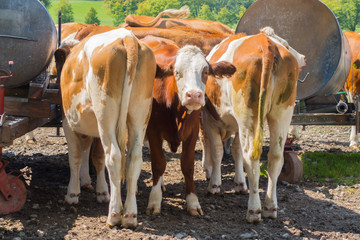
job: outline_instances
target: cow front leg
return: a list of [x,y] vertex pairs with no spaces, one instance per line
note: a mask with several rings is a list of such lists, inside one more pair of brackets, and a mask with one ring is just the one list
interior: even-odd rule
[[211,155],[210,158],[212,162],[213,167],[212,172],[207,190],[208,193],[212,194],[216,194],[220,193],[222,181],[221,180],[221,163],[223,155],[223,146],[221,137],[219,133],[218,134],[218,129],[212,128],[208,129],[207,130],[208,140],[210,147],[209,145]]
[[75,132],[69,127],[65,117],[63,120],[63,127],[66,138],[68,145],[69,162],[70,172],[70,178],[66,196],[65,197],[65,202],[69,204],[77,204],[79,200],[80,190],[80,169],[82,161],[83,152],[88,152],[90,148],[92,138]]
[[148,130],[148,134],[147,134],[150,146],[151,160],[152,171],[153,179],[153,186],[150,193],[148,204],[146,211],[146,215],[154,214],[158,214],[161,212],[162,190],[162,186],[164,185],[163,180],[163,174],[166,168],[166,158],[163,152],[162,147],[162,140],[160,136],[155,132]]
[[206,179],[209,180],[211,176],[213,167],[212,165],[210,148],[209,143],[209,141],[205,132],[203,128],[203,124],[201,124],[200,127],[200,131],[199,136],[203,151],[202,152],[202,166],[205,173]]
[[110,198],[109,191],[105,176],[105,160],[104,151],[101,142],[99,138],[95,138],[93,142],[91,155],[92,153],[92,161],[97,173],[96,193],[97,197],[97,202],[102,203],[109,202]]
[[182,143],[181,169],[185,179],[186,190],[186,194],[187,210],[189,214],[193,216],[204,215],[203,211],[201,208],[196,192],[193,178],[194,172],[194,167],[195,147],[198,134],[198,129],[195,128],[192,133],[190,137]]
[[235,175],[234,179],[235,191],[237,193],[245,194],[249,191],[248,190],[245,177],[243,162],[244,162],[243,157],[241,151],[241,146],[238,133],[236,133],[234,139],[233,144],[232,142],[231,149],[232,155],[235,161]]

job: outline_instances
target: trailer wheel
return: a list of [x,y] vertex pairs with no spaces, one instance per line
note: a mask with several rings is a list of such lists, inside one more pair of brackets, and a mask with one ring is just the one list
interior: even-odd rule
[[303,173],[303,166],[301,160],[295,151],[284,151],[284,164],[281,172],[279,176],[279,180],[281,181],[285,181],[291,183],[297,183],[301,180]]
[[24,184],[19,178],[12,175],[7,175],[8,184],[11,190],[11,196],[8,196],[9,200],[6,200],[2,193],[0,191],[0,215],[4,215],[18,211],[22,208],[26,200],[26,189]]

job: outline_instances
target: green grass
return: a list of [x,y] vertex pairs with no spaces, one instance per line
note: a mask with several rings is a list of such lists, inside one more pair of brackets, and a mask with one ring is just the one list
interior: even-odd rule
[[334,153],[312,152],[302,154],[301,157],[303,164],[303,179],[321,183],[328,182],[332,182],[338,184],[346,184],[351,185],[356,183],[360,183],[360,153]]
[[[96,1],[76,0],[71,0],[69,1],[72,7],[74,15],[74,21],[77,22],[81,23],[85,23],[85,18],[90,8],[93,7],[95,8],[97,12],[97,16],[101,23],[101,25],[113,26],[113,20],[109,14],[108,13],[108,8],[106,8],[103,1]],[[57,0],[53,0],[51,6],[48,10],[55,24],[59,23],[58,22],[58,12],[57,8],[59,1]]]

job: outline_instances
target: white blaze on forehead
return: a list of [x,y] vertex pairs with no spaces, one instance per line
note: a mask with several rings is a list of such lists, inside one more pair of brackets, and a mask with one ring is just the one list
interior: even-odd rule
[[185,46],[179,50],[176,57],[175,70],[175,75],[179,98],[183,106],[185,105],[189,110],[196,110],[197,107],[193,109],[194,108],[190,106],[186,106],[186,93],[193,92],[202,93],[201,101],[201,105],[205,105],[205,97],[204,99],[206,85],[202,80],[202,73],[205,67],[209,66],[202,52],[198,47],[192,46]]
[[[227,61],[231,63],[233,62],[233,60],[234,54],[236,49],[242,45],[245,40],[253,36],[246,36],[232,41],[229,45],[225,53],[219,58],[217,62],[223,61]],[[206,59],[207,59],[209,62],[212,56],[215,52],[211,52]]]
[[132,32],[128,30],[123,28],[118,28],[120,29],[117,29],[106,32],[92,36],[86,43],[84,47],[84,50],[89,60],[91,57],[93,52],[96,48],[101,47],[103,48],[112,43],[118,39],[123,39],[127,36],[130,36],[135,37],[135,36]]
[[179,50],[177,54],[175,66],[175,71],[179,73],[180,78],[184,78],[184,85],[193,88],[203,89],[204,85],[201,78],[203,69],[208,66],[208,64],[202,52],[198,47],[194,46],[185,46]]

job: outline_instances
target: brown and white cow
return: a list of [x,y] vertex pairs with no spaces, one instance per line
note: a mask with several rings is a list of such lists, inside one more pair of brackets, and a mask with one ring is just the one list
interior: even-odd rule
[[[261,222],[261,216],[266,217],[276,218],[278,209],[276,193],[277,180],[283,165],[283,150],[293,111],[296,95],[296,89],[299,66],[295,57],[286,48],[276,44],[263,34],[250,36],[238,35],[225,40],[220,44],[208,55],[207,60],[212,64],[222,61],[229,61],[237,68],[236,73],[231,78],[219,78],[209,77],[206,88],[206,93],[208,100],[203,111],[203,118],[204,128],[208,141],[205,141],[205,151],[210,151],[213,167],[207,192],[214,193],[219,192],[221,183],[221,161],[223,152],[222,139],[234,131],[236,135],[232,148],[232,152],[235,159],[237,171],[241,174],[235,177],[235,182],[240,186],[239,190],[246,190],[245,178],[242,167],[242,159],[247,173],[249,185],[249,194],[248,209],[246,218],[248,222]],[[259,160],[262,152],[264,124],[267,120],[270,133],[270,149],[268,155],[268,187],[263,210],[260,203],[259,188],[260,167]]]
[[[347,93],[350,102],[354,102],[354,97],[360,94],[360,38],[360,34],[356,32],[348,31],[343,31],[349,43],[351,52],[351,66],[349,74],[345,84],[345,89]],[[352,126],[350,136],[350,147],[359,150],[358,143],[359,145],[358,134],[356,131],[356,126]]]
[[147,43],[154,52],[157,64],[163,69],[167,69],[161,77],[155,79],[154,87],[152,112],[147,130],[147,137],[149,141],[151,155],[153,178],[153,186],[150,195],[147,210],[147,214],[155,214],[160,213],[161,209],[163,178],[163,174],[166,167],[166,158],[162,148],[162,144],[164,140],[168,143],[172,152],[176,152],[178,147],[182,142],[181,169],[185,179],[185,187],[187,207],[187,211],[192,215],[204,215],[199,203],[193,180],[194,166],[195,147],[198,136],[201,110],[201,107],[205,105],[205,86],[208,76],[215,76],[220,77],[226,75],[230,75],[235,72],[235,67],[228,63],[222,62],[211,65],[206,61],[205,57],[199,48],[194,46],[186,46],[180,49],[175,43],[169,40],[152,36],[149,36],[140,40]]
[[[155,36],[168,39],[174,41],[179,47],[183,47],[187,45],[194,45],[198,47],[207,55],[212,49],[216,45],[224,39],[228,37],[234,35],[232,34],[223,33],[212,31],[206,31],[198,30],[182,27],[171,29],[150,28],[136,27],[132,28],[128,27],[127,29],[133,32],[134,35],[139,39],[143,38],[149,35]],[[80,30],[75,37],[75,39],[80,40],[86,37],[90,36],[107,31],[111,30],[116,29],[116,27],[102,26],[89,26]]]
[[[107,225],[113,225],[120,224],[124,227],[133,227],[137,225],[137,206],[136,201],[137,181],[141,170],[142,156],[142,145],[151,111],[153,86],[156,69],[155,59],[151,50],[146,44],[139,42],[131,32],[125,29],[116,29],[84,39],[71,50],[61,70],[61,84],[62,100],[64,113],[63,126],[68,144],[71,176],[65,200],[69,203],[77,203],[80,194],[79,171],[83,152],[89,149],[93,138],[99,137],[104,153],[99,155],[97,170],[101,172],[104,167],[104,161],[108,171],[111,190]],[[96,188],[97,193],[104,194],[106,200],[108,189],[104,177],[100,176]],[[121,181],[126,179],[127,183],[127,193],[124,207],[121,198]],[[57,50],[56,59],[60,65],[59,60],[64,59],[64,55],[61,50]],[[126,136],[126,129],[128,129],[128,152],[127,159],[125,158]],[[105,154],[105,161],[100,158]]]
[[[184,27],[195,30],[211,31],[228,34],[234,34],[234,30],[226,25],[216,21],[211,21],[199,19],[181,19],[175,15],[174,18],[159,18],[167,13],[162,13],[170,10],[165,10],[155,17],[130,15],[125,18],[125,23],[119,26],[124,27],[144,27],[163,28],[167,29],[171,28]],[[178,10],[179,11],[182,9]]]

